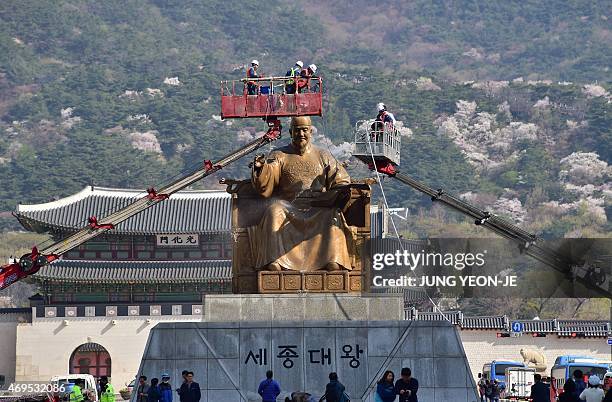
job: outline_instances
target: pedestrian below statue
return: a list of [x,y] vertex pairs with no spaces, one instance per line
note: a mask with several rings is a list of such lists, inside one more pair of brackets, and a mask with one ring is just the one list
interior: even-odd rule
[[160,390],[159,387],[159,379],[157,378],[152,378],[147,397],[147,402],[160,402],[161,396]]
[[499,402],[500,398],[501,388],[499,382],[499,380],[495,379],[492,384],[491,391],[490,401],[493,402]]
[[169,374],[165,373],[161,375],[161,383],[159,387],[160,391],[160,402],[172,402],[173,400],[173,394],[172,387],[170,383],[170,378]]
[[277,381],[273,380],[273,373],[270,369],[266,373],[266,378],[260,384],[258,388],[258,393],[261,397],[263,402],[275,402],[277,398],[281,391],[280,386]]
[[179,390],[180,402],[199,402],[201,398],[201,392],[199,384],[193,380],[194,373],[190,371],[185,375],[185,382],[181,386]]
[[558,402],[580,402],[579,398],[575,395],[576,386],[575,382],[571,379],[567,379],[563,387],[563,392],[559,397]]
[[578,369],[573,372],[574,381],[576,385],[576,389],[574,393],[575,395],[579,397],[582,392],[587,388],[587,385],[583,377],[584,377],[583,371],[579,369]]
[[418,381],[412,377],[411,369],[406,367],[401,369],[400,378],[396,381],[395,386],[395,391],[398,396],[399,394],[399,402],[418,402],[417,394],[418,388]]
[[534,402],[549,402],[550,398],[550,393],[548,385],[541,381],[541,374],[534,374],[534,383],[531,387],[531,394],[530,392],[531,397]]
[[102,376],[100,379],[100,402],[115,402],[115,392],[113,386],[109,383],[108,378],[107,376]]
[[478,385],[477,383],[480,398],[480,402],[486,402],[485,390],[486,386],[486,374],[483,374],[479,373],[479,378]]
[[336,372],[330,372],[329,377],[330,382],[326,386],[325,394],[320,398],[319,402],[325,401],[328,402],[348,402],[349,399],[345,392],[345,386],[338,380],[338,376]]
[[176,390],[176,391],[179,396],[179,398],[180,402],[186,402],[182,399],[184,398],[181,396],[181,386],[187,382],[187,376],[189,372],[188,370],[183,370],[181,374],[183,380],[180,386]]
[[137,402],[147,402],[148,398],[149,385],[147,383],[147,377],[143,375],[139,377],[139,384],[137,390]]
[[376,391],[375,398],[375,402],[391,402],[395,401],[396,397],[396,393],[394,385],[394,373],[388,369],[384,374],[382,378],[378,381]]
[[602,402],[604,398],[604,391],[599,387],[600,383],[600,378],[596,375],[591,375],[588,380],[588,387],[580,394],[579,398],[581,401],[592,402]]

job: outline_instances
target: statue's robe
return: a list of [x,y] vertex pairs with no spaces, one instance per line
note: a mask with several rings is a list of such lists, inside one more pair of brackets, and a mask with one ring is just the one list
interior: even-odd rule
[[[255,190],[264,197],[273,197],[273,202],[266,210],[259,224],[248,228],[249,238],[256,269],[263,269],[270,263],[277,262],[283,269],[299,271],[312,271],[324,268],[330,261],[339,264],[343,269],[352,270],[351,257],[354,252],[354,234],[346,223],[337,201],[341,194],[348,191],[345,186],[350,184],[350,177],[344,168],[329,152],[310,145],[303,154],[298,153],[291,144],[271,152],[260,170],[252,169],[252,183]],[[329,204],[326,208],[319,205]]]

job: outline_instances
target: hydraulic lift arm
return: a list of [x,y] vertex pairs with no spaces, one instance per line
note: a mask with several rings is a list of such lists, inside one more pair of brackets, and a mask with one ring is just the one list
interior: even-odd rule
[[[522,252],[566,275],[569,280],[575,280],[591,290],[596,291],[600,296],[611,298],[612,294],[608,291],[609,272],[597,272],[595,276],[593,270],[586,262],[583,266],[577,266],[563,256],[543,244],[543,241],[534,234],[526,231],[506,220],[487,211],[483,210],[448,193],[441,189],[436,190],[395,169],[391,163],[376,163],[376,170],[381,173],[394,178],[418,191],[431,197],[432,202],[437,202],[474,219],[475,224],[486,228],[507,239],[514,241]],[[593,277],[601,278],[594,283]],[[370,169],[374,170],[374,166],[370,164]]]
[[116,225],[161,202],[175,193],[208,176],[237,160],[273,141],[280,138],[281,130],[280,120],[268,120],[269,129],[265,135],[249,143],[215,162],[205,161],[203,165],[194,171],[183,177],[178,179],[158,190],[150,187],[147,191],[147,195],[99,220],[95,216],[89,217],[89,224],[75,233],[40,250],[34,247],[31,252],[21,257],[19,261],[2,266],[0,270],[0,289],[3,289],[15,282],[35,273],[43,266],[59,259],[62,254],[109,230],[113,229]]

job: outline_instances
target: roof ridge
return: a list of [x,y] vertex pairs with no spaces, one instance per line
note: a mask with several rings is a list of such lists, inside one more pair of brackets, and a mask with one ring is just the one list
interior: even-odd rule
[[[119,198],[135,198],[140,195],[144,197],[147,191],[143,189],[129,189],[105,187],[87,186],[79,192],[59,199],[43,203],[35,204],[17,204],[16,213],[27,212],[42,211],[64,207],[92,196],[110,197]],[[182,190],[172,195],[168,200],[179,199],[210,198],[231,198],[231,195],[224,190]]]
[[101,264],[137,264],[142,265],[160,263],[184,264],[193,263],[210,263],[230,261],[232,260],[229,257],[224,259],[207,259],[185,260],[175,261],[177,260],[91,260],[63,259],[59,259],[53,262],[54,265],[61,264],[62,262],[72,264],[90,264],[94,263]]

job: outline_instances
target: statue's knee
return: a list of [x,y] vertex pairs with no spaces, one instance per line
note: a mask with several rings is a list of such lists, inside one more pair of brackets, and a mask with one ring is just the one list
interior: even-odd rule
[[342,268],[338,263],[334,262],[329,262],[325,267],[326,270],[332,272],[336,271],[340,271]]

